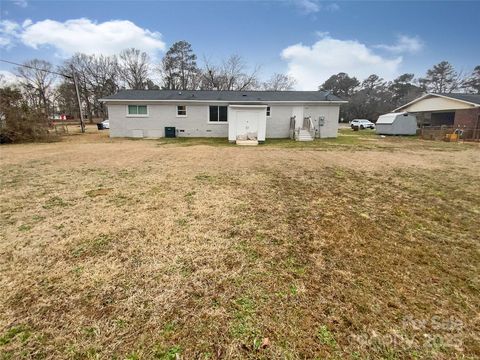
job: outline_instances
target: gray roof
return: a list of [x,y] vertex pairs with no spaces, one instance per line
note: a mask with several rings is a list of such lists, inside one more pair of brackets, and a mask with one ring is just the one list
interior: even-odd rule
[[319,91],[229,91],[207,90],[121,90],[115,94],[103,98],[103,100],[194,100],[217,101],[240,102],[246,101],[249,102],[256,101],[260,102],[277,101],[343,101],[340,98],[327,92]]
[[456,99],[473,103],[480,105],[480,94],[475,94],[455,93],[444,93],[442,94],[438,94],[440,95]]

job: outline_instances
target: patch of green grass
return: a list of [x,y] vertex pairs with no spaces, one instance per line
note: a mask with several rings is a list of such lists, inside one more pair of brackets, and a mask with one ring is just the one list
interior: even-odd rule
[[40,222],[46,219],[46,217],[44,216],[37,215],[33,215],[32,217],[32,221],[36,223]]
[[155,359],[166,360],[176,360],[178,355],[180,355],[182,350],[180,346],[176,345],[166,349],[159,347],[154,353],[154,357]]
[[[188,277],[194,272],[194,268],[193,268],[191,263],[189,262],[185,262],[184,260],[180,259],[176,265],[171,267],[169,271],[175,272],[183,276],[184,277]],[[171,270],[175,269],[174,270],[174,271]]]
[[167,337],[174,333],[175,329],[175,323],[173,322],[168,322],[163,326],[162,333],[163,336]]
[[98,334],[98,329],[94,327],[86,327],[83,329],[83,333],[88,337],[96,337]]
[[97,189],[93,189],[86,192],[86,195],[90,197],[94,197],[106,195],[114,189],[110,188],[99,188]]
[[180,219],[176,219],[176,223],[180,226],[187,226],[188,224],[188,219],[182,218],[178,218]]
[[196,193],[195,191],[189,191],[191,192],[187,192],[184,196],[185,199],[188,204],[192,203],[194,199],[193,198]]
[[[265,147],[300,148],[313,148],[321,150],[329,150],[334,149],[349,150],[353,149],[358,150],[378,149],[386,151],[392,151],[407,144],[420,148],[425,148],[425,144],[421,144],[418,136],[392,136],[382,137],[375,132],[375,130],[367,129],[356,132],[349,128],[340,128],[336,138],[329,138],[315,139],[314,141],[304,142],[295,141],[289,138],[279,139],[268,139],[260,146]],[[163,138],[156,141],[158,146],[174,145],[175,146],[196,146],[200,145],[213,146],[237,146],[224,138],[200,138],[181,137],[177,138]],[[446,143],[439,141],[431,141],[427,148],[440,151],[461,150],[471,145],[470,144],[458,143]]]
[[213,177],[210,175],[204,173],[200,173],[193,178],[198,181],[205,181],[209,182],[213,180]]
[[282,261],[282,266],[290,273],[292,273],[298,276],[302,276],[306,274],[307,266],[303,263],[297,260],[295,256],[290,255],[288,258]]
[[82,272],[83,274],[84,269],[85,268],[81,266],[77,266],[71,271],[77,276],[79,276]]
[[115,326],[119,328],[123,328],[127,325],[127,321],[126,321],[123,319],[115,319],[114,322]]
[[296,286],[295,285],[291,285],[290,288],[290,293],[293,297],[294,296],[298,295],[298,290]]
[[131,198],[126,195],[122,194],[116,194],[111,198],[109,198],[109,202],[113,203],[115,206],[120,207],[128,204],[131,200]]
[[90,240],[84,242],[79,245],[72,250],[72,256],[79,257],[85,254],[95,254],[105,250],[110,243],[113,239],[109,235],[105,234],[100,234],[100,235]]
[[135,175],[136,174],[134,170],[124,169],[120,170],[117,173],[120,178],[125,178],[123,179],[129,178],[133,178]]
[[160,146],[168,145],[187,146],[196,146],[200,145],[213,146],[235,146],[229,142],[227,138],[206,138],[184,137],[178,137],[176,138],[164,138],[157,140],[157,145]]
[[14,326],[7,330],[0,338],[0,346],[5,345],[10,343],[16,339],[19,339],[22,343],[26,341],[27,341],[30,336],[30,332],[26,327],[22,325],[17,325],[19,326]]
[[135,352],[133,352],[131,353],[127,355],[126,354],[125,360],[139,360],[142,358]]
[[22,224],[22,225],[18,227],[18,230],[24,232],[30,231],[32,227],[31,226],[26,224]]
[[326,149],[341,148],[348,149],[353,147],[357,148],[371,148],[377,146],[377,139],[380,140],[380,137],[370,130],[366,130],[361,132],[354,132],[349,129],[340,129],[337,138],[328,138],[316,139],[313,141],[309,141],[303,142],[290,139],[267,139],[263,146],[269,147],[270,146],[274,147],[295,148],[311,148]]
[[51,209],[55,207],[65,207],[69,205],[60,197],[58,196],[54,196],[50,198],[49,198],[43,206],[44,209]]
[[258,259],[260,254],[245,241],[240,241],[236,248],[238,250],[245,254],[245,255],[249,261],[254,261]]
[[103,247],[112,241],[111,237],[109,235],[105,234],[100,234],[98,237],[94,238],[93,243],[93,247],[96,249]]
[[337,343],[333,335],[325,325],[323,325],[318,328],[317,333],[317,338],[320,342],[321,343],[328,346],[332,348],[336,348],[337,347]]
[[260,332],[255,325],[255,317],[256,307],[254,302],[250,297],[244,296],[237,299],[234,304],[235,305],[234,320],[230,327],[230,331],[232,336],[240,340],[245,344],[252,344],[254,340],[260,337]]

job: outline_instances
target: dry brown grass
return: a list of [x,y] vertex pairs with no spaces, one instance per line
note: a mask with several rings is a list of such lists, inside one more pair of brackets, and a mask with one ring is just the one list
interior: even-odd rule
[[[415,139],[381,138],[365,133],[352,138],[303,144],[278,141],[255,148],[239,148],[211,140],[159,141],[112,140],[91,130],[91,134],[68,136],[61,143],[1,146],[0,321],[0,358],[70,358],[167,359],[242,358],[258,359],[365,358],[479,358],[480,174],[480,149],[476,145],[433,143]],[[269,346],[262,347],[263,338],[269,338]]]

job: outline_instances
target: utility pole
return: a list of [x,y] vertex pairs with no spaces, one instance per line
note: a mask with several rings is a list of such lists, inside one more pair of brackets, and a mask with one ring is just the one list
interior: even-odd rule
[[83,112],[81,101],[76,74],[74,66],[72,64],[71,68],[72,68],[73,79],[75,87],[77,98],[80,114],[80,120],[81,132],[84,133],[85,133],[85,128]]

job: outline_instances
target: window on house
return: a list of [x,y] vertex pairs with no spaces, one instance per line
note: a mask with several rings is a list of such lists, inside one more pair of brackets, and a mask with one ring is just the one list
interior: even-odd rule
[[228,111],[227,106],[210,106],[209,109],[209,121],[212,122],[227,122],[228,120]]
[[148,115],[147,106],[145,105],[128,105],[128,115],[141,115],[143,116]]
[[271,113],[271,110],[269,106],[267,106],[266,111],[266,116],[269,117],[270,117]]
[[177,106],[177,116],[183,117],[187,115],[187,110],[186,106]]

